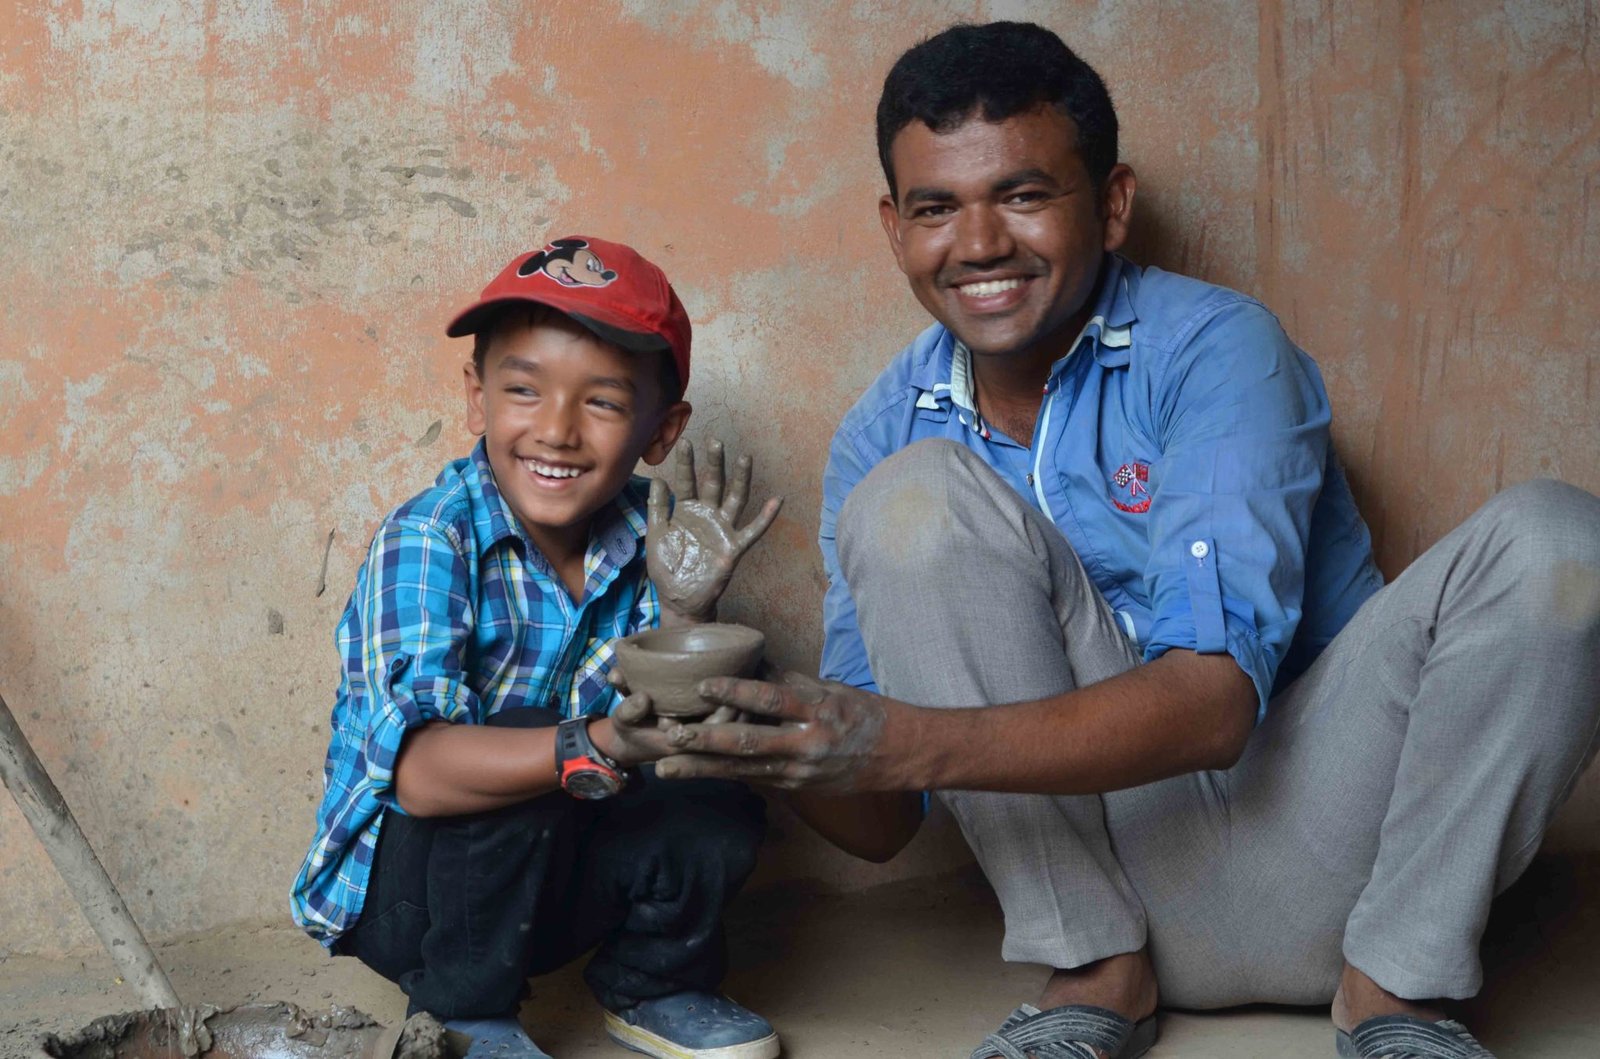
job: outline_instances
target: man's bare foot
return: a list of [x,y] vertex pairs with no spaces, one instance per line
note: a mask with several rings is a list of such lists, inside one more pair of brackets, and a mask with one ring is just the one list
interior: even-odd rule
[[1433,1002],[1408,1000],[1397,996],[1385,990],[1364,973],[1345,963],[1341,982],[1332,1004],[1332,1020],[1337,1030],[1349,1032],[1366,1019],[1384,1015],[1407,1015],[1431,1021],[1436,1021],[1446,1018],[1446,1013]]
[[1092,1005],[1108,1009],[1136,1022],[1154,1013],[1158,1000],[1158,987],[1153,967],[1145,950],[1110,957],[1070,970],[1056,970],[1045,985],[1037,1006],[1042,1010],[1067,1005]]

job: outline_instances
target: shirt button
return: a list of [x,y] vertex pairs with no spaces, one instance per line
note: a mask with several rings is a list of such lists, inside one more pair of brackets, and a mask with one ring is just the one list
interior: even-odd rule
[[1191,555],[1198,559],[1203,559],[1209,554],[1209,547],[1205,541],[1195,541],[1191,546],[1190,551]]

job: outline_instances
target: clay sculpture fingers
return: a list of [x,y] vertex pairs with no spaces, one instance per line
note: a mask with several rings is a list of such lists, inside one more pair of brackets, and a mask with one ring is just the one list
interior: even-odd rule
[[736,525],[743,512],[751,483],[753,463],[751,458],[747,453],[738,457],[732,479],[726,483],[726,492],[721,505],[721,515],[731,525]]
[[698,498],[709,506],[714,508],[721,504],[725,474],[723,445],[719,439],[713,438],[708,443],[705,461],[697,476]]
[[696,483],[695,460],[692,442],[685,438],[679,444],[674,465],[672,488],[673,493],[679,503],[697,498]]
[[781,498],[769,499],[753,521],[742,529],[736,527],[749,496],[752,464],[748,455],[738,460],[732,484],[725,482],[725,451],[721,442],[712,438],[698,474],[691,446],[683,441],[672,474],[677,503],[670,505],[665,484],[651,484],[646,542],[648,573],[665,610],[695,622],[709,622],[741,556],[768,530],[781,508]]
[[661,479],[654,479],[651,483],[648,495],[647,510],[647,526],[652,527],[666,524],[669,518],[669,500],[670,494],[666,482]]
[[755,519],[743,529],[736,532],[734,541],[740,555],[758,540],[774,522],[781,509],[783,502],[783,497],[774,497],[767,501]]

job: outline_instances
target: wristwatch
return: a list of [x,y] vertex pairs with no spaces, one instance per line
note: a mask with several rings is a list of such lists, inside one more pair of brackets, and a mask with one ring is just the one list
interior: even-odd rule
[[585,716],[562,721],[557,726],[555,751],[557,772],[561,787],[574,797],[587,800],[608,798],[617,794],[626,786],[627,776],[622,766],[598,750],[589,737],[588,728],[593,718]]

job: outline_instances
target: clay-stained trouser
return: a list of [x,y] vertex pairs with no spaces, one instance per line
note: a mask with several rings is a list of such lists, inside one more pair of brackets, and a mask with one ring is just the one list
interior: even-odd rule
[[[1066,797],[942,791],[999,897],[1006,920],[1003,958],[1069,968],[1149,944],[1165,1004],[1205,1008],[1251,1002],[1328,1003],[1345,959],[1402,997],[1471,997],[1482,983],[1478,949],[1491,898],[1524,871],[1554,813],[1595,751],[1600,720],[1600,500],[1574,487],[1543,480],[1503,491],[1365,604],[1309,671],[1276,697],[1237,765],[1098,796]],[[1061,533],[969,451],[951,442],[915,444],[883,462],[856,487],[840,515],[838,556],[856,604],[872,671],[885,694],[923,706],[963,706],[1033,700],[1107,678],[1139,663],[1137,654]]]

